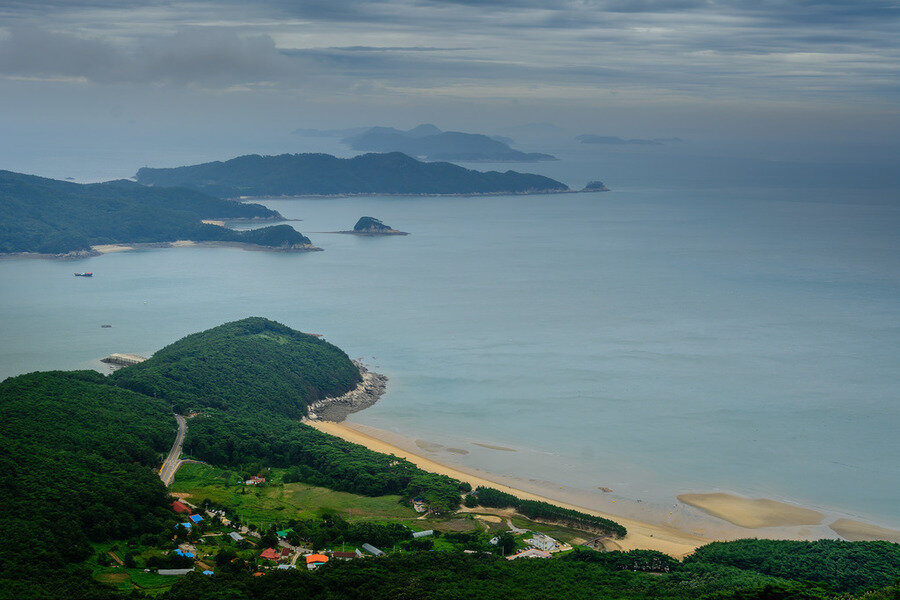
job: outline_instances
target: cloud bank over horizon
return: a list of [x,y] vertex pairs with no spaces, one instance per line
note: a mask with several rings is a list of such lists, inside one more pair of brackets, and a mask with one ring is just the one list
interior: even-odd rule
[[[443,127],[554,120],[583,131],[599,114],[628,123],[627,135],[680,135],[683,129],[713,132],[726,127],[760,134],[770,122],[772,136],[788,130],[822,136],[822,128],[832,127],[836,135],[861,130],[887,136],[900,132],[896,99],[900,94],[897,3],[888,1],[804,0],[793,2],[726,0],[337,0],[239,2],[235,0],[204,0],[175,3],[161,0],[12,0],[0,6],[0,92],[20,118],[28,119],[43,111],[57,117],[102,118],[94,104],[119,105],[134,118],[158,120],[161,103],[174,121],[196,119],[198,113],[239,122],[250,109],[294,126],[346,126],[405,119],[400,125],[444,119]],[[261,114],[245,117],[258,124]]]

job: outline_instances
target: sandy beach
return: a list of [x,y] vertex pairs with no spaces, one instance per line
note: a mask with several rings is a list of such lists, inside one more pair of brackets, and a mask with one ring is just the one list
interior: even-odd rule
[[678,496],[678,500],[741,527],[753,529],[767,527],[810,525],[819,525],[823,519],[823,514],[817,511],[769,499],[751,499],[725,493],[708,493],[706,494],[683,494]]
[[844,538],[851,541],[864,541],[883,540],[896,543],[900,543],[900,531],[890,529],[849,519],[839,519],[828,526]]
[[679,558],[691,553],[696,548],[713,540],[665,526],[647,523],[581,507],[515,488],[493,480],[485,473],[476,474],[458,467],[451,467],[372,436],[375,431],[371,428],[349,423],[338,423],[322,421],[306,421],[307,424],[321,431],[367,447],[375,451],[393,455],[406,459],[425,470],[446,475],[467,482],[474,487],[487,486],[515,495],[521,498],[551,502],[560,506],[615,520],[628,528],[628,534],[625,538],[608,542],[607,547],[617,550],[648,549],[657,550]]

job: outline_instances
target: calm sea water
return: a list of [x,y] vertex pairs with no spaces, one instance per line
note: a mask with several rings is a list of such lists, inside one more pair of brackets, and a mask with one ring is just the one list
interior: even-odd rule
[[[135,251],[75,261],[0,260],[0,377],[36,370],[88,368],[110,351],[148,354],[186,334],[249,315],[265,316],[326,338],[390,376],[389,392],[379,403],[351,420],[471,452],[453,459],[478,468],[585,489],[607,486],[623,497],[667,501],[683,491],[725,490],[830,508],[895,527],[900,525],[900,208],[893,171],[869,165],[823,165],[728,158],[597,150],[588,157],[573,154],[561,162],[526,166],[579,186],[598,176],[615,189],[609,193],[469,198],[387,198],[266,200],[326,252],[293,255],[205,248]],[[362,215],[374,216],[413,235],[378,239],[318,233],[349,228]],[[492,451],[474,443],[506,446],[517,452]],[[73,278],[73,271],[94,271],[93,279]]]

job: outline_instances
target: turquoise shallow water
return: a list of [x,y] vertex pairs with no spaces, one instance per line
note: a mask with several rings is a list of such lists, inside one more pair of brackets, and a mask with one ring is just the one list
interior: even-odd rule
[[[40,369],[88,367],[109,352],[149,353],[185,334],[248,315],[267,316],[304,331],[318,333],[390,376],[389,394],[354,421],[471,452],[455,458],[473,467],[585,489],[607,486],[623,497],[665,501],[680,492],[720,490],[792,500],[900,527],[900,206],[891,187],[787,187],[775,176],[765,185],[730,185],[727,172],[699,186],[680,170],[680,179],[641,177],[640,165],[610,156],[606,164],[571,161],[539,166],[547,173],[579,184],[622,162],[614,193],[514,197],[293,199],[267,201],[326,252],[292,255],[213,248],[185,248],[118,253],[76,262],[0,260],[0,377]],[[377,217],[413,235],[378,239],[318,233],[349,228],[363,214]],[[511,447],[515,453],[486,450],[475,442]],[[72,271],[93,270],[93,279],[73,278]]]

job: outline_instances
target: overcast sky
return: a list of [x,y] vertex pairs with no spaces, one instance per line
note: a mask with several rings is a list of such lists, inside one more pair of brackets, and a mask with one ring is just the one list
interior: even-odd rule
[[900,58],[898,0],[364,0],[144,1],[140,0],[0,0],[0,123],[10,138],[77,125],[100,130],[126,123],[163,136],[167,130],[216,131],[383,124],[409,127],[423,121],[461,130],[492,130],[532,122],[553,122],[573,132],[634,136],[807,136],[811,139],[893,138],[899,134]]

